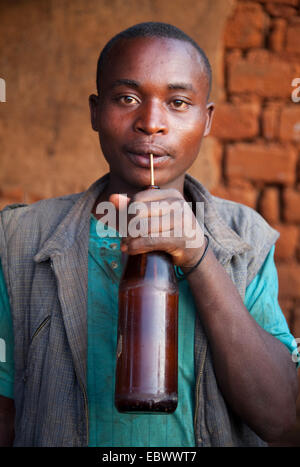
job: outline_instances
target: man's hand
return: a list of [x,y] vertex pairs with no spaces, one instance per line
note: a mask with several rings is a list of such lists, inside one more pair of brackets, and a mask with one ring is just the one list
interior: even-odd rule
[[164,251],[172,255],[174,264],[184,268],[192,267],[201,258],[205,246],[203,232],[191,208],[179,191],[175,189],[148,189],[138,193],[131,199],[124,197],[124,195],[114,194],[109,197],[110,201],[115,205],[117,209],[128,209],[128,236],[123,238],[121,246],[122,251],[132,255],[149,252],[154,250],[159,251]]

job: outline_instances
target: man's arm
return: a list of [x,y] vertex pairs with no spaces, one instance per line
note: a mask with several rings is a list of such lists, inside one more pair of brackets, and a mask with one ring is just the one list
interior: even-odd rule
[[296,367],[286,346],[259,326],[245,307],[239,294],[229,276],[214,256],[213,252],[209,249],[206,257],[197,269],[187,277],[191,289],[212,350],[215,371],[219,385],[224,396],[231,407],[260,437],[269,442],[275,440],[294,423],[296,414],[295,403],[298,390]]
[[12,446],[14,438],[14,423],[15,413],[14,400],[0,395],[0,447],[8,446]]

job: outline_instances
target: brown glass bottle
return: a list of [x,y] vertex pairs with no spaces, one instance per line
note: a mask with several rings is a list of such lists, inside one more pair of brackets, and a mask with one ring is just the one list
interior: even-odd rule
[[171,255],[167,253],[154,251],[149,253],[128,256],[127,263],[119,286],[119,309],[115,399],[115,405],[119,412],[165,413],[173,413],[177,407],[178,369],[178,286]]

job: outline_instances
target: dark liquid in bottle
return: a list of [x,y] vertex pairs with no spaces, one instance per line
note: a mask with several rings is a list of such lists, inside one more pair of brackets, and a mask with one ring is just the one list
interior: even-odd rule
[[115,405],[120,412],[172,413],[177,407],[178,355],[178,289],[172,262],[167,254],[159,252],[153,252],[146,254],[129,257],[129,262],[119,289],[119,313],[117,359]]

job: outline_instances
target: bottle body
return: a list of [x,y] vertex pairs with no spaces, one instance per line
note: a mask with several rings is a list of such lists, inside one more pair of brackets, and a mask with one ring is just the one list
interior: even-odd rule
[[178,368],[178,286],[171,258],[168,254],[161,252],[152,252],[145,254],[129,256],[119,289],[119,307],[115,402],[116,408],[121,412],[166,413],[171,413],[177,408]]

